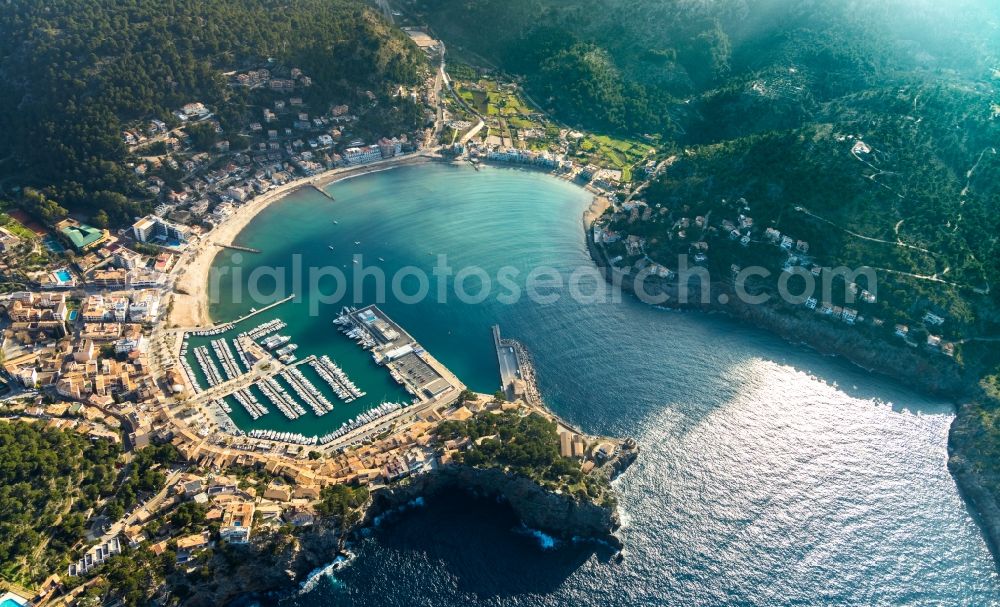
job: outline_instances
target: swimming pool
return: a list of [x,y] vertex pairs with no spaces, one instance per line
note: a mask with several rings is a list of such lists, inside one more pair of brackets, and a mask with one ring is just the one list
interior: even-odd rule
[[[62,246],[56,239],[51,236],[47,236],[43,239],[43,243],[52,253],[61,253],[65,251],[65,247]],[[0,604],[0,607],[7,607],[1,604]]]
[[[55,272],[55,275],[59,281],[59,282],[63,283],[68,282],[72,280],[72,276],[68,270],[63,269]],[[4,607],[1,603],[0,607]]]
[[28,602],[12,593],[9,592],[0,597],[0,607],[24,607]]

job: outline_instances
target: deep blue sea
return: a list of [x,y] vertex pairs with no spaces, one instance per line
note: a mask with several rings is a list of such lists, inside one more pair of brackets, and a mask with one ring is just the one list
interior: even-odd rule
[[[382,524],[354,547],[357,558],[333,577],[323,577],[314,590],[284,602],[291,607],[347,606],[570,605],[574,607],[632,605],[1000,605],[1000,580],[984,541],[946,468],[946,440],[954,408],[851,366],[720,317],[651,308],[625,297],[618,303],[580,303],[564,293],[556,301],[504,303],[491,296],[479,304],[387,301],[382,306],[433,354],[477,390],[493,392],[499,383],[489,326],[499,322],[505,334],[522,340],[533,353],[544,398],[557,413],[591,433],[636,437],[643,449],[639,460],[615,483],[621,495],[625,559],[619,563],[601,546],[565,544],[549,548],[500,505],[457,495],[440,497]],[[313,192],[300,192],[264,211],[237,241],[265,250],[240,262],[248,269],[258,265],[291,266],[294,253],[304,254],[306,265],[328,263],[349,272],[355,252],[379,263],[390,274],[408,265],[429,271],[441,253],[455,269],[475,264],[493,276],[504,265],[527,271],[544,264],[566,275],[589,266],[580,215],[591,199],[581,188],[546,175],[509,169],[431,165],[396,169],[338,183],[329,188],[335,202]],[[276,312],[309,352],[331,351],[380,398],[393,389],[330,324],[338,305],[323,305],[311,316],[308,295]],[[220,319],[233,317],[251,305],[226,302],[229,286],[212,312]],[[295,421],[304,433],[322,420]],[[216,264],[232,263],[228,252]]]

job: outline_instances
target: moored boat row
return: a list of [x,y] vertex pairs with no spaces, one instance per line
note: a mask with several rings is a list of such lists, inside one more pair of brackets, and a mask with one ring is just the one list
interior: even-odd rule
[[227,323],[213,328],[189,332],[188,335],[201,336],[212,336],[220,334],[232,329],[234,325],[231,323]]
[[293,398],[288,393],[273,377],[261,380],[255,384],[268,399],[289,419],[296,419],[306,413],[303,407]]
[[202,372],[205,377],[209,387],[213,387],[223,382],[223,380],[220,372],[211,358],[207,347],[203,346],[199,346],[194,349],[195,358]]
[[255,429],[249,432],[248,436],[254,438],[285,442],[304,445],[311,445],[316,444],[317,440],[316,436],[307,437],[299,433],[275,431],[277,430]]
[[317,416],[321,416],[332,410],[333,406],[325,396],[296,368],[291,368],[282,372],[280,376],[289,384],[299,397],[309,405]]
[[202,388],[196,379],[196,376],[191,366],[186,357],[181,357],[180,362],[187,378],[195,393],[201,392]]
[[254,421],[258,419],[270,411],[262,404],[256,398],[248,389],[236,391],[233,396],[244,408]]
[[383,403],[377,407],[368,411],[345,423],[338,429],[323,436],[318,439],[318,444],[325,444],[333,441],[345,435],[354,430],[401,409],[403,405],[396,403]]
[[323,380],[327,382],[338,397],[345,402],[350,402],[367,394],[362,391],[349,379],[344,371],[334,362],[328,356],[324,355],[318,359],[311,360],[309,363],[317,372]]
[[216,339],[211,342],[212,348],[222,365],[223,370],[228,380],[232,380],[242,375],[242,372],[237,364],[231,348],[227,339]]
[[245,335],[253,340],[257,340],[271,333],[281,330],[288,325],[280,319],[273,319],[245,332],[241,333],[240,336]]

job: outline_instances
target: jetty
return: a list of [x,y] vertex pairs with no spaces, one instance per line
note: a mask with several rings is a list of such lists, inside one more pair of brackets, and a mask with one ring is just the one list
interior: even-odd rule
[[219,244],[217,245],[223,248],[239,251],[251,253],[258,254],[262,252],[261,250],[256,248],[233,244]]
[[501,390],[503,390],[508,400],[513,400],[515,392],[515,383],[521,380],[520,367],[516,350],[513,344],[505,343],[501,336],[499,325],[493,325],[492,330],[499,366],[501,382]]
[[335,198],[323,189],[313,183],[311,183],[307,186],[312,188],[319,193],[330,200],[334,202]]
[[252,311],[229,323],[230,327],[240,323],[252,317],[265,312],[271,309],[281,305],[295,298],[295,295],[290,295],[283,299],[268,305],[263,308]]
[[211,336],[218,335],[232,329],[237,325],[255,316],[265,312],[283,304],[295,298],[294,294],[259,309],[253,309],[246,314],[234,320],[206,328],[196,328],[182,329],[184,335],[182,343],[182,349],[186,346],[186,342],[189,336]]

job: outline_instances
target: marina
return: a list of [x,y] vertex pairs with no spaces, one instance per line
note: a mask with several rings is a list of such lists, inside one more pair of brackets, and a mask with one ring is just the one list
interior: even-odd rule
[[[235,391],[232,395],[243,407],[251,417],[252,419],[256,420],[269,412],[267,408],[259,402],[255,396],[247,389]],[[226,412],[231,413],[231,410]]]
[[346,422],[339,428],[322,436],[307,436],[300,433],[261,429],[254,429],[248,432],[247,436],[253,438],[302,445],[326,445],[368,424],[376,422],[385,417],[403,409],[404,405],[397,403],[382,403],[376,407]]
[[243,374],[236,361],[228,341],[224,339],[212,340],[212,346],[217,358],[220,360],[227,380],[233,380]]
[[213,387],[223,382],[222,377],[217,367],[211,358],[207,347],[203,346],[198,346],[194,351],[195,358],[205,377],[209,387]]
[[296,419],[306,414],[305,410],[286,390],[275,378],[270,377],[257,382],[254,386],[259,389],[276,408],[288,419]]
[[283,329],[287,327],[287,323],[286,323],[280,319],[275,319],[259,325],[248,331],[241,333],[240,336],[246,336],[253,340],[256,340],[264,337],[269,334]]
[[[357,440],[356,432],[412,405],[438,405],[452,401],[464,386],[416,342],[413,337],[375,306],[360,309],[344,308],[334,321],[335,327],[369,354],[367,365],[373,372],[380,369],[411,398],[409,403],[391,397],[353,412],[345,419],[341,411],[337,426],[311,432],[290,426],[278,428],[240,427],[239,418],[253,422],[272,420],[269,425],[304,424],[328,416],[339,406],[354,406],[369,393],[350,377],[344,367],[326,353],[306,350],[303,359],[295,358],[301,346],[293,341],[293,333],[283,333],[289,326],[285,319],[271,318],[239,333],[214,330],[185,335],[182,346],[182,365],[196,392],[205,392],[206,403],[220,413],[222,429],[235,435],[296,444],[325,445],[342,439]],[[280,413],[279,418],[267,417],[273,408]],[[234,328],[235,322],[220,326]]]

